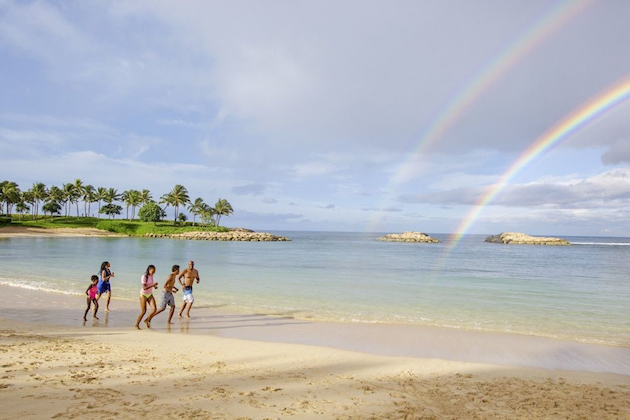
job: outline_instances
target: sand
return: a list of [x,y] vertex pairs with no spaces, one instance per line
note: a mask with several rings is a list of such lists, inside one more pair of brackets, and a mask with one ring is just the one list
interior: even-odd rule
[[[382,356],[317,346],[232,339],[210,334],[198,335],[184,333],[199,327],[196,321],[177,321],[171,329],[165,329],[164,314],[153,322],[160,330],[135,330],[130,327],[113,326],[103,327],[104,313],[98,322],[89,321],[83,326],[54,325],[62,311],[41,313],[40,302],[33,305],[36,314],[18,321],[0,315],[0,393],[1,417],[6,419],[73,418],[98,419],[147,417],[162,419],[257,419],[300,418],[341,419],[581,418],[591,419],[630,418],[630,376],[616,374],[562,371],[418,358]],[[108,315],[113,320],[132,310],[129,301]],[[7,286],[0,289],[5,299]]]
[[94,237],[114,237],[125,236],[93,228],[53,228],[49,229],[20,226],[8,226],[0,228],[0,238],[29,237],[83,237],[87,236]]

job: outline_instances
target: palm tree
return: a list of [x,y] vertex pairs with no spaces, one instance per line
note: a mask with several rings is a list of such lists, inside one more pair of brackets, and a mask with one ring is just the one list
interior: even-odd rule
[[76,195],[76,189],[73,183],[65,183],[62,189],[63,194],[62,198],[65,208],[65,216],[68,217],[70,213],[70,205],[74,202]]
[[151,192],[147,189],[143,189],[140,193],[140,199],[141,197],[140,204],[144,205],[154,200],[153,199]]
[[[121,197],[122,196],[118,193],[117,189],[111,188],[109,188],[106,193],[105,196],[104,201],[108,203],[110,205],[115,201],[119,201]],[[110,218],[113,218],[113,214],[114,213],[110,214]]]
[[174,223],[176,223],[178,214],[179,207],[186,204],[190,201],[187,190],[184,186],[177,184],[170,193],[166,194],[162,198],[162,203],[166,203],[168,209],[168,205],[172,205],[174,208]]
[[200,215],[203,209],[204,203],[202,198],[196,198],[195,201],[188,206],[188,209],[193,216],[193,227],[195,224],[196,220],[196,216]]
[[98,187],[95,193],[95,200],[98,201],[98,217],[100,220],[100,216],[101,202],[106,199],[107,193],[107,189],[103,187]]
[[79,217],[79,202],[84,193],[84,189],[83,182],[79,179],[75,179],[74,184],[75,189],[74,196],[75,201],[76,205],[77,217]]
[[61,207],[60,203],[62,203],[64,194],[62,190],[56,186],[51,186],[47,196],[45,200],[46,204],[43,207],[44,215],[47,211],[51,216],[51,222],[52,220],[53,213],[59,213]]
[[85,185],[83,188],[83,192],[84,210],[86,217],[89,217],[91,213],[91,203],[95,201],[95,196],[96,192],[95,188],[91,185]]
[[135,213],[136,207],[140,205],[143,201],[142,194],[141,192],[136,190],[132,190],[130,194],[130,201],[132,208],[132,220],[135,219]]
[[234,211],[230,203],[225,199],[218,198],[220,199],[217,202],[214,207],[214,210],[217,217],[216,224],[218,227],[220,223],[221,216],[230,216]]
[[39,183],[34,183],[31,189],[32,194],[34,199],[34,204],[33,209],[35,218],[37,218],[39,211],[39,205],[40,201],[44,201],[47,197],[48,193],[45,183],[37,182]]
[[6,203],[6,213],[9,217],[11,214],[11,208],[15,203],[19,202],[20,191],[17,183],[9,181],[3,181],[0,185],[0,205],[2,202]]
[[[34,206],[35,200],[32,192],[30,191],[25,191],[21,193],[20,198],[18,204],[22,204],[22,206],[20,206],[24,212],[31,210]],[[17,205],[16,209],[19,213],[18,207]]]
[[30,209],[28,205],[27,205],[25,201],[19,201],[16,205],[16,211],[18,212],[19,216],[19,220],[21,220],[22,214],[26,212]]
[[131,196],[132,190],[127,190],[123,192],[121,196],[121,200],[125,203],[126,207],[126,219],[129,220],[129,208],[131,205]]
[[204,203],[203,203],[200,210],[201,220],[202,218],[202,223],[207,224],[210,222],[214,222],[213,217],[215,214],[215,209],[211,207]]

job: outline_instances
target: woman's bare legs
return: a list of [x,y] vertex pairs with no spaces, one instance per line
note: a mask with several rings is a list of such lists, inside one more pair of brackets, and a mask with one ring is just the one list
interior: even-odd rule
[[151,314],[149,315],[145,321],[147,328],[151,328],[150,323],[151,319],[156,315],[157,309],[155,299],[153,295],[151,295],[148,300],[152,310]]
[[142,319],[146,313],[146,311],[147,299],[143,296],[141,294],[140,299],[140,304],[141,312],[138,318],[136,324],[136,328],[138,329],[142,329],[138,326],[142,320]]

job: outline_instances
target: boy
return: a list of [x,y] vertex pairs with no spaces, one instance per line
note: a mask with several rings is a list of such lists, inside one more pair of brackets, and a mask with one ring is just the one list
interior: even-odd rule
[[168,277],[164,284],[164,289],[162,293],[161,303],[160,308],[155,314],[147,319],[147,322],[150,323],[153,318],[165,310],[167,305],[171,306],[170,307],[170,311],[168,319],[167,324],[173,324],[171,320],[173,316],[175,308],[175,300],[173,294],[180,290],[174,286],[176,277],[179,273],[180,268],[179,265],[173,265],[172,272]]

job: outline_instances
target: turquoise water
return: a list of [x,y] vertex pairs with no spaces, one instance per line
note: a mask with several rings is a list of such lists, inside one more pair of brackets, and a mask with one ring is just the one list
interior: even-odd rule
[[293,242],[256,243],[188,241],[124,238],[22,238],[0,239],[0,283],[81,295],[87,287],[90,275],[97,272],[103,260],[109,260],[116,275],[112,282],[113,297],[136,300],[140,289],[140,277],[149,263],[157,266],[156,280],[162,283],[174,263],[184,266],[189,259],[195,260],[202,282],[195,288],[196,306],[222,307],[230,311],[291,315],[299,318],[353,322],[374,322],[430,325],[464,329],[519,333],[630,347],[630,238],[568,237],[575,245],[567,247],[511,246],[484,243],[482,235],[466,235],[437,274],[432,271],[448,244],[446,235],[432,235],[446,242],[439,244],[384,243],[376,241],[377,234],[305,232],[273,232],[291,237]]

